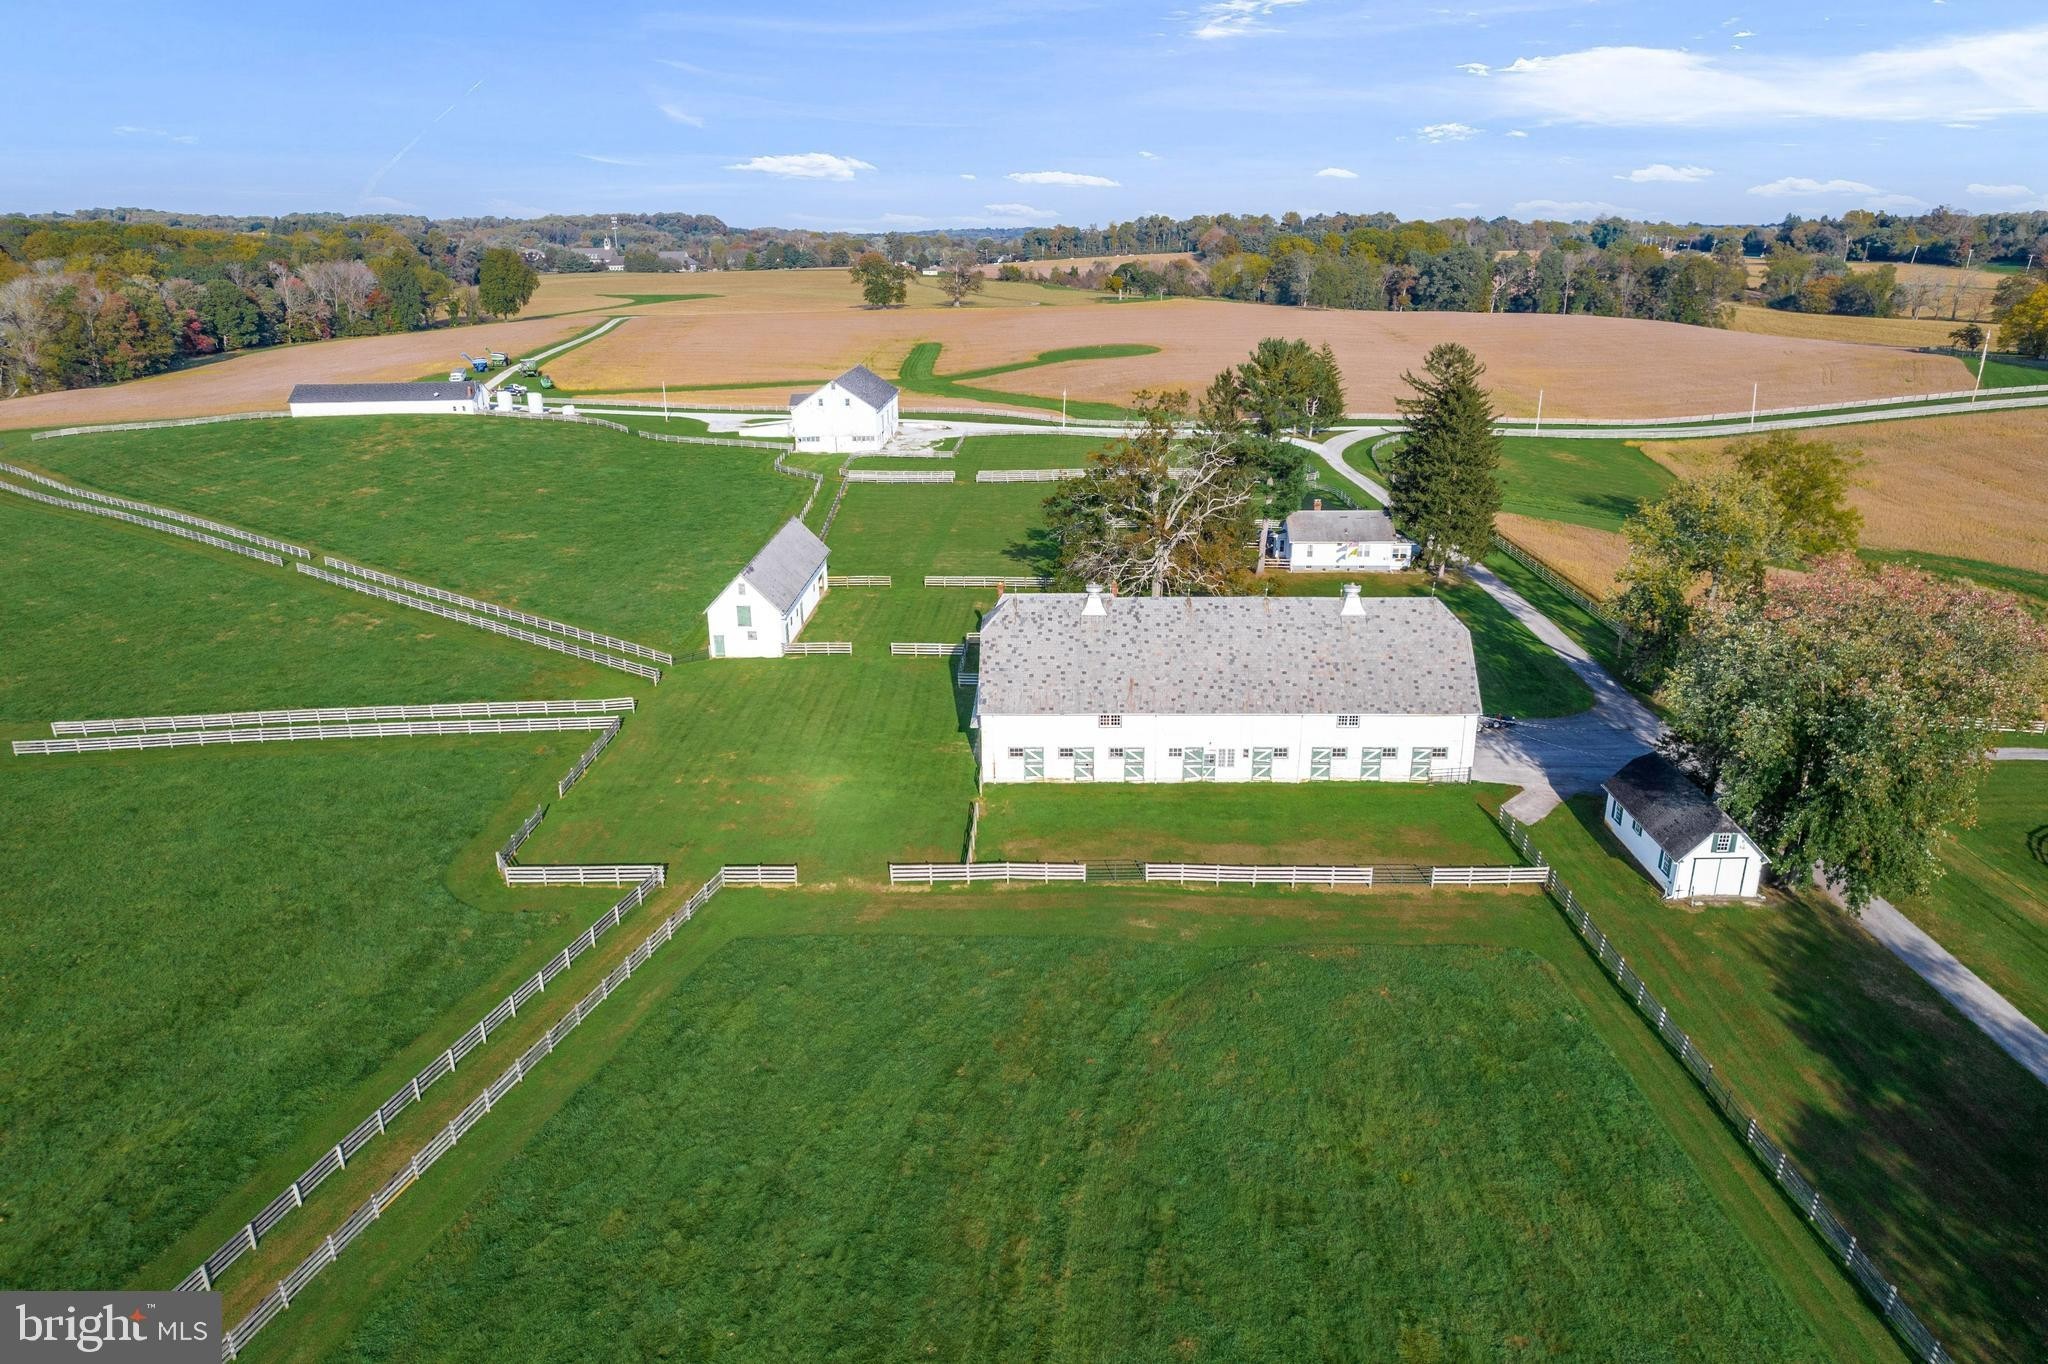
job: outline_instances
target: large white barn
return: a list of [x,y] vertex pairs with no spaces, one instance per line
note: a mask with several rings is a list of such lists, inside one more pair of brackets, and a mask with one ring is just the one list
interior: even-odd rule
[[781,657],[814,612],[827,587],[828,548],[799,519],[791,518],[706,609],[712,658]]
[[789,395],[789,410],[792,435],[798,452],[875,452],[896,434],[900,419],[898,389],[860,364],[811,392]]
[[1176,781],[1463,780],[1473,765],[1481,703],[1470,634],[1441,601],[1427,597],[1364,598],[1349,584],[1342,598],[1116,598],[1092,589],[1086,594],[1013,594],[1000,601],[981,624],[979,685],[975,705],[982,781]]
[[1679,767],[1659,754],[1649,752],[1631,761],[1603,785],[1607,795],[1606,814],[1610,830],[1652,877],[1667,899],[1757,896],[1766,856],[1731,817]]
[[470,381],[321,384],[295,384],[287,400],[292,417],[382,415],[473,414],[485,411],[487,399],[481,384]]
[[1290,571],[1405,571],[1410,565],[1413,549],[1411,541],[1397,533],[1388,512],[1376,510],[1322,510],[1319,501],[1314,509],[1293,512],[1283,523],[1280,552]]

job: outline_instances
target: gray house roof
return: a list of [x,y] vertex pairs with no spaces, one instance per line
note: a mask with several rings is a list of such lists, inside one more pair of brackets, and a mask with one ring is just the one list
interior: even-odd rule
[[412,382],[317,384],[302,383],[293,386],[288,402],[377,403],[397,401],[424,401],[447,402],[473,399],[477,385],[472,382]]
[[1674,857],[1684,857],[1714,833],[1744,833],[1738,824],[1678,766],[1654,751],[1635,758],[1605,783],[1604,787],[1659,846]]
[[1388,512],[1375,510],[1301,510],[1288,515],[1285,524],[1287,536],[1292,543],[1353,542],[1392,542],[1399,539]]
[[786,613],[795,605],[805,587],[827,562],[828,547],[798,519],[792,518],[771,539],[739,575],[751,589]]
[[1434,598],[1366,598],[1361,615],[1345,616],[1342,598],[1106,598],[1102,616],[1084,615],[1081,594],[1008,595],[981,624],[979,709],[986,714],[1477,714],[1481,707],[1470,634],[1446,606]]
[[[880,378],[864,365],[857,365],[830,381],[878,412],[899,395],[897,387]],[[790,395],[790,406],[794,407],[815,394],[818,390],[807,393]]]

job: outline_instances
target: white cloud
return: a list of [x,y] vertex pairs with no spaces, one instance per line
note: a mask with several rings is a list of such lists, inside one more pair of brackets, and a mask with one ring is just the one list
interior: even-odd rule
[[1203,40],[1227,39],[1278,31],[1266,21],[1276,12],[1301,4],[1305,0],[1215,0],[1198,6],[1190,16],[1196,25],[1188,31],[1193,37]]
[[1139,150],[1138,154],[1142,159],[1151,160],[1156,160],[1161,158],[1157,154],[1148,150]]
[[1482,130],[1460,122],[1447,122],[1424,126],[1416,131],[1425,142],[1436,143],[1450,141],[1463,141],[1478,135]]
[[1512,206],[1517,217],[1575,221],[1607,216],[1623,215],[1623,210],[1616,205],[1603,201],[1562,201],[1550,199],[1533,199],[1518,202]]
[[1741,30],[1732,34],[1731,37],[1736,40],[1748,38],[1756,36],[1755,32],[1751,30]]
[[574,154],[581,159],[603,165],[623,167],[636,167],[644,165],[644,162],[634,159],[598,154],[578,152]]
[[1459,64],[1456,69],[1475,76],[1484,77],[1491,73],[1491,67],[1484,63],[1472,62]]
[[725,169],[763,173],[784,178],[846,181],[854,179],[857,172],[877,169],[873,165],[859,159],[818,152],[811,153],[756,156],[744,162],[728,165]]
[[197,136],[186,134],[177,134],[160,128],[132,125],[119,125],[111,129],[115,135],[126,137],[141,137],[162,140],[178,144],[192,144],[198,141]]
[[974,181],[978,178],[976,174],[972,173],[961,173],[959,178],[966,181]]
[[2033,193],[2030,187],[2022,184],[2009,184],[1995,185],[1972,183],[1967,186],[1968,193],[1976,197],[2003,202],[2031,197]]
[[984,205],[984,211],[997,218],[1005,218],[1051,220],[1058,216],[1055,210],[1039,208],[1024,203],[995,203]]
[[1692,165],[1674,166],[1664,163],[1654,163],[1614,177],[1636,183],[1695,183],[1711,176],[1714,172],[1707,168]]
[[670,121],[697,128],[705,127],[705,120],[672,101],[657,101],[657,109]]
[[1847,200],[1855,205],[1869,208],[1902,210],[1928,207],[1924,201],[1913,196],[1888,192],[1862,182],[1838,178],[1823,181],[1812,178],[1793,176],[1750,187],[1747,193],[1768,198],[1794,198],[1806,201],[1827,200]]
[[1119,182],[1103,176],[1065,171],[1010,172],[1005,178],[1016,183],[1076,187],[1119,187]]
[[1525,139],[1530,136],[1525,130],[1515,129],[1505,133],[1506,137],[1514,139]]
[[1599,47],[1552,56],[1523,58],[1496,70],[1487,90],[1506,108],[1565,122],[1610,126],[1737,125],[1796,119],[1887,121],[1981,121],[2012,114],[2048,112],[2048,83],[2038,75],[2048,63],[2048,23],[1838,57],[1805,54],[1795,59],[1711,56],[1669,48]]
[[1354,171],[1345,168],[1330,166],[1321,169],[1314,173],[1317,178],[1327,178],[1349,180],[1354,180],[1358,178],[1358,174]]

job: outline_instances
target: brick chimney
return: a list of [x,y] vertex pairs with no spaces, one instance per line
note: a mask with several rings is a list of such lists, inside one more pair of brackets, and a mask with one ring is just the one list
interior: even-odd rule
[[1314,498],[1312,504],[1312,510],[1319,511],[1323,510],[1323,502],[1321,498]]

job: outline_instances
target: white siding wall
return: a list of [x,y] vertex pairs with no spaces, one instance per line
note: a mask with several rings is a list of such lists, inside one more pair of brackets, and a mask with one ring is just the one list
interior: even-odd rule
[[[1669,856],[1611,794],[1605,795],[1605,814],[1608,830],[1625,846],[1667,899],[1724,895],[1757,896],[1765,857],[1745,834],[1735,834],[1731,852],[1714,853],[1711,838],[1681,856]],[[1744,864],[1732,873],[1726,872],[1722,864],[1732,858]]]
[[296,417],[386,415],[476,414],[484,409],[476,401],[463,399],[444,399],[432,401],[352,402],[295,402],[290,404],[291,416]]
[[789,410],[791,426],[797,449],[801,452],[855,452],[875,450],[895,435],[899,424],[900,399],[892,398],[879,412],[833,383],[829,383]]
[[[1477,716],[1358,716],[1356,725],[1342,724],[1336,715],[1123,715],[1114,726],[1103,725],[1099,716],[1006,716],[980,714],[981,778],[986,782],[1075,781],[1077,757],[1062,750],[1091,750],[1094,781],[1126,781],[1126,756],[1111,756],[1111,750],[1143,750],[1143,781],[1175,783],[1184,779],[1189,749],[1206,750],[1214,765],[1212,781],[1312,781],[1318,749],[1331,749],[1329,780],[1358,780],[1370,763],[1361,755],[1390,748],[1398,753],[1378,760],[1377,780],[1413,780],[1415,753],[1444,749],[1443,755],[1426,758],[1430,770],[1444,772],[1471,768],[1477,737]],[[1270,776],[1253,777],[1255,752],[1273,749]],[[1036,751],[1043,776],[1028,775]]]
[[1314,541],[1298,542],[1290,540],[1287,545],[1288,566],[1291,571],[1400,571],[1409,567],[1411,547],[1408,541],[1354,541],[1346,542]]
[[[782,657],[786,643],[793,641],[814,612],[826,589],[827,566],[821,566],[788,612],[783,612],[736,576],[705,611],[713,658]],[[746,611],[746,622],[742,623],[741,611]]]

